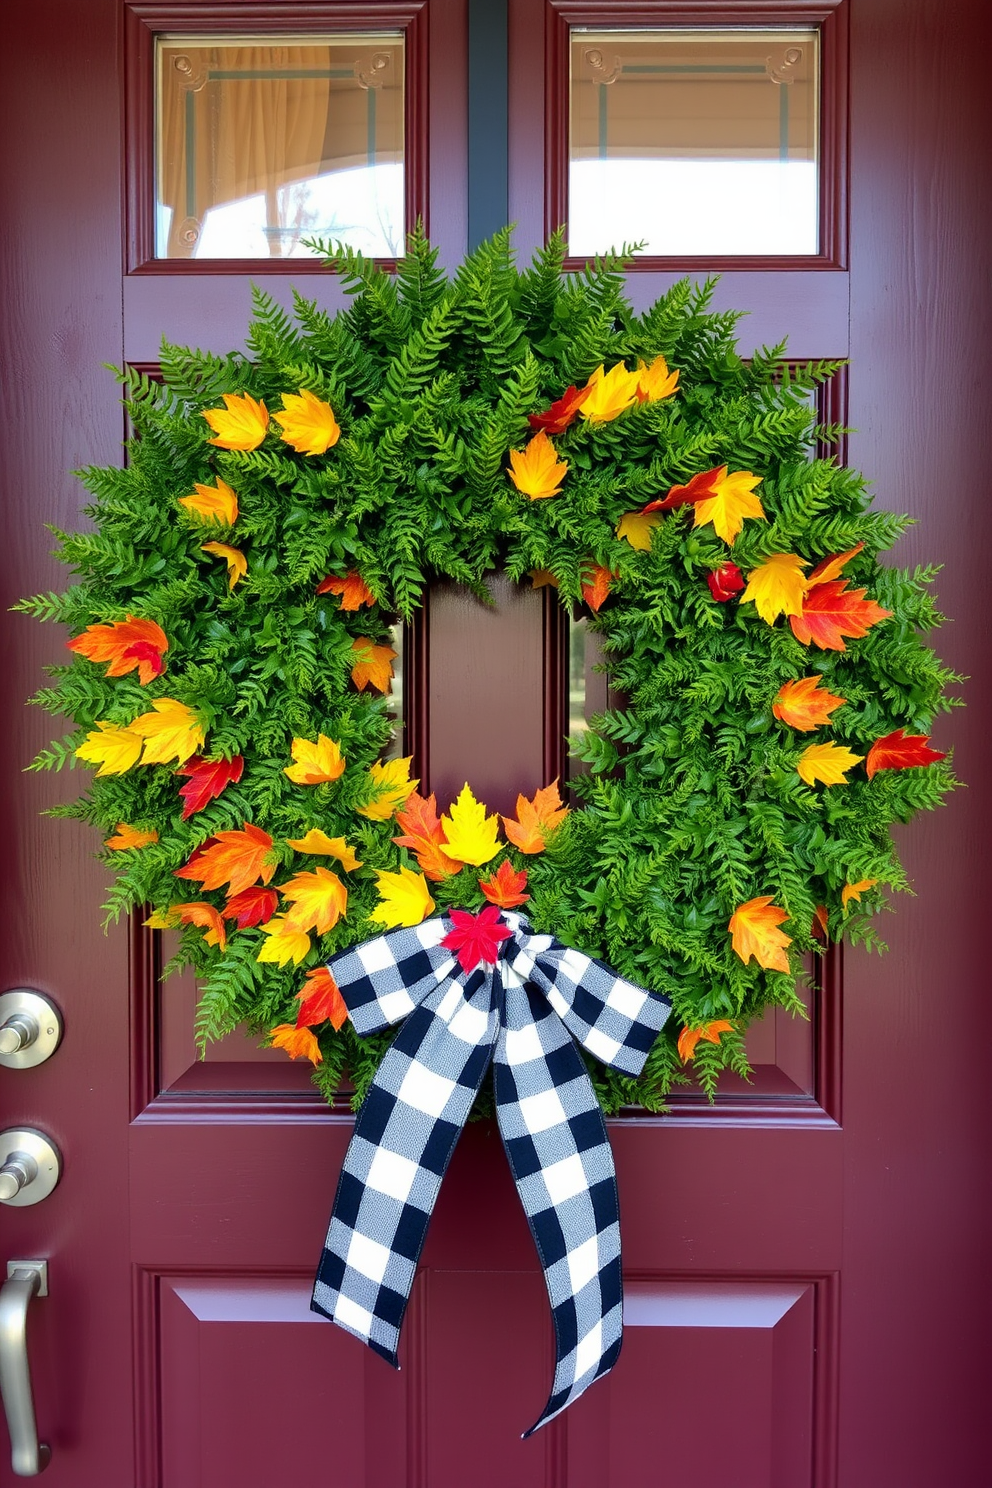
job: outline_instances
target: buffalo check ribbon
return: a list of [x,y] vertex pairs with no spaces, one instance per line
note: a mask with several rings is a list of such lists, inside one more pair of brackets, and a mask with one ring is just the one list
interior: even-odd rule
[[619,1210],[614,1163],[603,1115],[575,1039],[595,1058],[628,1075],[637,1076],[670,1011],[669,1002],[617,976],[608,966],[533,930],[519,914],[489,911],[474,919],[488,926],[472,948],[471,916],[459,911],[388,933],[339,954],[329,964],[359,1035],[369,1035],[407,1019],[383,1058],[359,1113],[343,1166],[313,1293],[312,1308],[362,1340],[396,1367],[400,1329],[426,1233],[445,1170],[491,1060],[494,1067],[496,1117],[512,1172],[544,1272],[553,1318],[557,1356],[550,1398],[527,1437],[566,1408],[616,1363],[623,1338]]

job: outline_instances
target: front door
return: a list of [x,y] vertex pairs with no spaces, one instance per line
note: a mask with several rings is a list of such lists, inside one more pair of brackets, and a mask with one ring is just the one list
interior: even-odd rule
[[[990,327],[980,271],[989,212],[981,152],[984,81],[980,0],[836,0],[700,5],[516,0],[393,0],[295,5],[282,0],[47,0],[8,15],[3,53],[4,178],[9,224],[3,271],[5,530],[4,929],[0,988],[37,987],[63,1010],[66,1032],[56,1055],[33,1069],[0,1068],[2,1127],[42,1129],[62,1152],[63,1180],[41,1204],[2,1211],[0,1260],[47,1258],[49,1295],[30,1304],[30,1359],[39,1432],[53,1451],[48,1481],[74,1488],[582,1488],[979,1488],[988,1481],[984,1438],[988,1141],[981,1014],[984,603],[983,374]],[[745,310],[743,351],[790,337],[790,356],[850,359],[826,395],[824,420],[853,425],[848,457],[874,481],[879,502],[919,517],[897,561],[943,562],[941,655],[970,682],[967,709],[941,725],[967,789],[900,843],[915,890],[885,927],[888,955],[830,957],[811,994],[809,1024],[767,1018],[750,1036],[754,1084],[727,1083],[712,1107],[690,1090],[660,1119],[634,1111],[611,1122],[624,1224],[627,1339],[615,1373],[532,1441],[518,1439],[544,1402],[552,1360],[544,1288],[496,1131],[483,1122],[466,1130],[443,1186],[405,1328],[400,1375],[308,1310],[310,1285],[352,1120],[346,1107],[328,1111],[299,1067],[235,1034],[196,1059],[193,986],[159,977],[164,947],[137,922],[100,933],[105,881],[88,827],[38,814],[73,795],[73,776],[21,773],[51,733],[46,718],[22,705],[62,654],[60,638],[6,608],[23,595],[61,585],[43,523],[76,528],[84,495],[69,470],[119,460],[124,418],[104,362],[155,368],[161,338],[223,352],[243,342],[252,279],[287,303],[293,281],[333,309],[341,289],[297,252],[308,223],[330,220],[264,141],[240,152],[209,200],[194,142],[220,86],[254,87],[268,37],[287,49],[280,87],[308,75],[337,98],[342,160],[358,185],[330,223],[385,257],[419,213],[448,264],[510,214],[521,257],[567,219],[577,256],[607,245],[596,236],[657,234],[628,277],[638,306],[683,273],[723,269],[717,303]],[[501,588],[495,613],[453,590],[437,590],[408,644],[405,725],[423,777],[444,797],[467,776],[495,808],[559,769],[572,673],[572,723],[596,706],[600,675],[583,669],[542,596]],[[660,77],[688,88],[718,27],[741,49],[705,76],[766,74],[782,160],[816,158],[812,214],[795,228],[749,196],[724,236],[691,236],[692,209],[630,218],[611,163],[651,154],[637,122],[649,116],[727,130],[698,93],[652,94]],[[467,666],[495,633],[515,659],[512,694]],[[327,163],[330,138],[296,98],[293,150]],[[745,109],[733,119],[727,161],[761,157],[761,128]],[[817,53],[806,123],[792,115],[802,47]],[[702,136],[681,140],[679,162],[712,156]],[[711,227],[721,209],[704,196],[696,215]]]

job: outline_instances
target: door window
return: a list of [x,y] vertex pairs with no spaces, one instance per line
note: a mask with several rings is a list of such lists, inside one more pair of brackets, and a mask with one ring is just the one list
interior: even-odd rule
[[155,257],[162,259],[266,259],[313,257],[305,241],[312,236],[342,242],[370,256],[390,258],[402,251],[404,227],[404,40],[397,34],[322,37],[157,37],[156,54]]

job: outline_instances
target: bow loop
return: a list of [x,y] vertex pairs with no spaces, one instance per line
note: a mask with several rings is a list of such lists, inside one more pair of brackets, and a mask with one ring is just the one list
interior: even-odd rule
[[382,1031],[407,1017],[433,990],[446,981],[455,964],[451,954],[441,943],[448,928],[448,921],[436,916],[411,929],[398,929],[354,947],[332,958],[333,974],[344,999],[356,1032],[363,1036]]
[[520,1199],[535,1241],[551,1303],[556,1343],[556,1366],[550,1399],[528,1435],[558,1414],[615,1364],[623,1337],[618,1200],[613,1159],[603,1116],[575,1040],[602,1062],[637,1075],[671,1008],[666,1001],[624,980],[602,963],[532,930],[522,916],[505,912],[502,925],[487,917],[463,915],[459,924],[446,915],[373,939],[333,958],[330,966],[358,1033],[364,1035],[407,1020],[385,1054],[360,1111],[343,1166],[311,1305],[396,1365],[400,1327],[442,1177],[489,1065],[493,1063],[496,1115]]
[[571,1034],[600,1062],[632,1076],[640,1075],[651,1047],[671,1011],[669,1002],[625,980],[602,962],[564,944],[547,934],[534,934],[523,917],[507,913],[505,918],[515,933],[512,944],[505,954],[517,976],[538,986]]

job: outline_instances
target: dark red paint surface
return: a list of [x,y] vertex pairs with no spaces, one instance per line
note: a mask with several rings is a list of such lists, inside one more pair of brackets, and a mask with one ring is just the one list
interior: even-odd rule
[[[223,349],[243,337],[249,296],[245,274],[123,275],[121,88],[124,8],[115,0],[51,0],[7,16],[0,102],[4,130],[3,417],[6,468],[2,598],[8,710],[1,739],[4,908],[0,986],[37,985],[65,1008],[66,1037],[54,1060],[34,1071],[0,1071],[2,1123],[41,1126],[63,1149],[66,1176],[44,1205],[0,1214],[1,1258],[48,1256],[51,1296],[34,1304],[31,1339],[39,1424],[53,1447],[52,1488],[465,1488],[985,1488],[990,1209],[984,970],[986,779],[987,344],[984,11],[977,0],[850,0],[850,269],[732,272],[719,290],[725,302],[752,309],[746,344],[793,330],[795,354],[849,354],[850,457],[876,482],[879,501],[921,517],[896,554],[901,562],[944,561],[939,597],[955,622],[938,639],[947,663],[971,675],[968,710],[937,725],[970,789],[900,837],[917,893],[885,925],[890,955],[832,961],[814,998],[812,1029],[769,1019],[751,1040],[758,1074],[753,1090],[730,1087],[713,1111],[688,1096],[668,1116],[611,1122],[621,1192],[630,1325],[617,1371],[532,1442],[518,1441],[544,1401],[553,1360],[546,1297],[496,1132],[485,1123],[465,1133],[443,1187],[406,1326],[400,1374],[307,1311],[307,1296],[351,1119],[320,1106],[301,1069],[234,1036],[198,1063],[189,1037],[193,990],[179,981],[156,987],[156,945],[144,932],[98,931],[104,883],[88,828],[39,819],[40,808],[70,795],[75,781],[20,773],[51,727],[21,703],[61,653],[59,635],[5,610],[20,594],[62,583],[42,521],[74,526],[83,496],[69,469],[118,459],[123,417],[102,361],[154,361],[159,333]],[[561,712],[541,713],[561,669],[561,634],[544,598],[520,595],[498,616],[447,590],[412,640],[413,731],[431,783],[445,794],[469,778],[494,807],[548,780]],[[452,264],[464,244],[464,10],[457,0],[427,0],[427,138],[432,232]],[[523,253],[544,233],[544,6],[512,0],[511,205]],[[335,6],[219,4],[190,6],[200,22],[314,25]],[[808,17],[797,5],[703,7],[696,16],[764,24]],[[610,7],[609,23],[685,23],[685,7]],[[477,660],[495,646],[517,666],[516,687]],[[658,271],[631,276],[639,304],[674,276]],[[134,8],[146,27],[177,9],[149,2]],[[307,290],[334,305],[340,287],[308,278]]]

